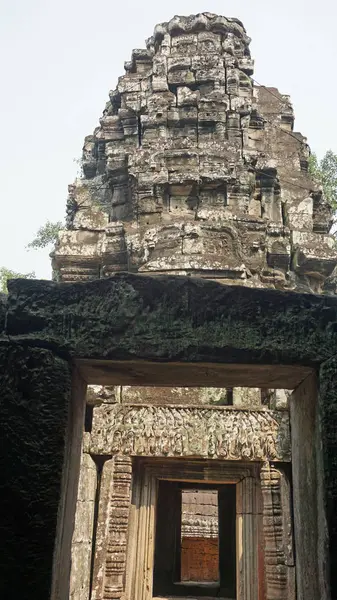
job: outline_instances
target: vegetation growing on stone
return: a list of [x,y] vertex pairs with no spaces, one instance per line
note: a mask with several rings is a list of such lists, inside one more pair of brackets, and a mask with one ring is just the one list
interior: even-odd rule
[[48,220],[45,224],[39,228],[34,239],[26,246],[30,249],[39,249],[44,248],[56,242],[59,231],[64,228],[63,224],[59,221],[55,222],[52,222]]
[[328,150],[322,159],[319,161],[315,153],[311,154],[309,161],[309,172],[312,176],[322,187],[323,192],[326,199],[335,211],[337,208],[337,155],[332,150]]
[[23,273],[16,272],[12,270],[5,267],[0,267],[0,292],[4,293],[8,293],[7,284],[10,279],[23,279],[21,278],[28,279],[35,279],[35,273],[33,272],[23,274]]

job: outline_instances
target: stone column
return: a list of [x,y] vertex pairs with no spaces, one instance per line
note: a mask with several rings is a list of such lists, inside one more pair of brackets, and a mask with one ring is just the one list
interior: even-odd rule
[[295,574],[293,548],[291,513],[291,502],[290,485],[283,472],[267,461],[261,469],[261,484],[263,504],[263,523],[265,566],[265,580],[266,600],[295,600]]
[[[329,485],[336,495],[336,439],[331,435],[336,428],[333,406],[336,401],[336,364],[333,359],[329,366],[329,361],[321,368],[320,387],[320,407],[318,401],[316,376],[311,375],[304,380],[293,393],[290,400],[293,484],[293,501],[296,559],[296,576],[297,600],[328,600],[330,596],[327,570],[328,548],[324,485],[324,470],[328,487]],[[337,522],[332,510],[330,514],[330,541],[336,543],[336,531],[332,524]],[[336,568],[336,555],[333,543],[331,543],[330,550],[332,559],[331,566]],[[325,464],[323,470],[322,437],[325,442]],[[335,468],[335,477],[331,474]],[[331,597],[335,598],[337,594],[333,593]],[[332,573],[332,578],[337,576]],[[329,466],[330,456],[332,459]]]
[[104,463],[101,482],[98,518],[95,551],[95,557],[91,600],[118,600],[123,596],[125,588],[125,578],[127,535],[131,498],[131,487],[132,467],[131,458],[127,456],[116,456]]
[[[81,434],[83,427],[84,394],[82,405],[79,397],[75,403],[71,402],[71,394],[73,371],[70,363],[47,349],[25,346],[4,341],[0,345],[0,367],[1,425],[3,448],[3,462],[1,476],[2,517],[5,522],[1,535],[5,548],[2,554],[1,598],[50,598],[63,600],[69,596],[69,575],[71,540],[74,519],[79,466]],[[81,383],[78,377],[73,385],[73,394],[78,393]]]
[[97,468],[95,463],[90,454],[82,451],[77,501],[76,508],[75,526],[72,540],[71,563],[70,590],[70,595],[69,600],[89,600],[90,596],[91,573],[92,551],[94,532],[95,503],[97,491]]
[[237,515],[236,519],[237,549],[237,592],[239,600],[258,600],[259,586],[258,575],[259,577],[259,557],[258,553],[259,531],[259,517],[261,510],[259,488],[257,478],[248,476],[242,479],[237,485],[237,505],[236,509]]

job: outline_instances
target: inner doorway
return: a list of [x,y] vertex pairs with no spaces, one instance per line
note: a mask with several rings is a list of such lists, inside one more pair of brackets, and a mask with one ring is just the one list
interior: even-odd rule
[[181,491],[181,557],[180,574],[181,582],[187,585],[191,584],[198,585],[216,585],[220,582],[219,569],[219,538],[218,515],[218,490],[208,490],[197,488],[183,489]]
[[236,598],[236,486],[232,484],[207,484],[160,480],[158,487],[155,548],[153,579],[153,596],[201,597]]

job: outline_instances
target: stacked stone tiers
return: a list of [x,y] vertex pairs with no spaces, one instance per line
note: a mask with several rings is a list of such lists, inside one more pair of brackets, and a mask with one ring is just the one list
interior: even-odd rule
[[177,17],[156,27],[144,50],[135,50],[107,104],[97,130],[85,139],[83,154],[83,176],[69,187],[68,212],[68,229],[61,233],[53,258],[55,272],[61,281],[83,280],[107,276],[117,271],[186,274],[255,287],[271,287],[322,292],[337,262],[333,239],[328,234],[331,222],[331,210],[317,186],[308,175],[309,150],[303,135],[292,132],[294,117],[290,100],[275,89],[256,86],[252,78],[254,65],[249,50],[249,39],[240,21],[206,13],[189,17]]

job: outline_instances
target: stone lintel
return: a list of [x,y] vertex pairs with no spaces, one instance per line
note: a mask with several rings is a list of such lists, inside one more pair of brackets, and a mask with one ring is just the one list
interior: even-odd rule
[[78,359],[76,364],[84,380],[89,384],[106,385],[158,386],[163,387],[180,386],[197,387],[209,387],[210,382],[218,387],[229,388],[237,387],[238,385],[251,388],[293,389],[312,373],[312,368],[302,366],[280,365],[224,364],[204,363],[154,362],[138,360],[134,361],[118,361]]
[[190,457],[235,460],[274,461],[290,461],[290,446],[289,415],[285,412],[265,410],[239,410],[228,407],[206,407],[127,405],[103,405],[96,408],[91,437],[90,450],[91,454],[124,454],[129,456],[160,457]]
[[[288,365],[292,367],[313,367],[337,353],[337,337],[334,325],[337,321],[337,298],[272,290],[253,289],[237,286],[227,286],[197,278],[167,276],[153,277],[119,272],[111,277],[94,281],[65,284],[44,281],[22,280],[10,281],[6,334],[13,340],[57,349],[79,359],[164,362],[232,364],[251,365]],[[266,387],[277,388],[271,381]],[[252,387],[258,387],[262,384],[255,381]],[[283,387],[288,388],[285,377]]]

